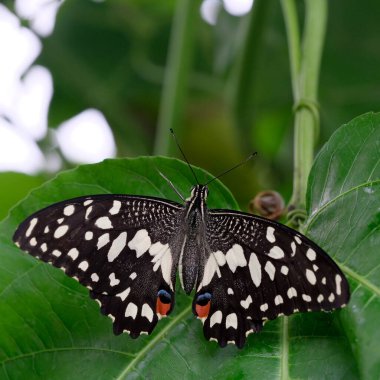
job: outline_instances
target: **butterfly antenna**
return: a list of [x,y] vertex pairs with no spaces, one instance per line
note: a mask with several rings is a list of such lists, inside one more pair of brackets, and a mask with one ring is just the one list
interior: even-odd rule
[[170,128],[170,131],[178,148],[182,155],[184,159],[191,171],[198,185],[199,185],[199,182],[193,169],[191,166],[179,144],[175,134],[172,128]]
[[256,155],[257,155],[257,152],[253,152],[243,161],[231,168],[221,173],[207,182],[205,185],[207,185],[214,181],[214,180],[218,179],[226,174],[239,167],[243,165],[250,160]]
[[184,203],[185,201],[185,199],[179,191],[174,185],[171,180],[168,179],[162,172],[157,169],[159,174],[167,181],[170,186],[180,198]]

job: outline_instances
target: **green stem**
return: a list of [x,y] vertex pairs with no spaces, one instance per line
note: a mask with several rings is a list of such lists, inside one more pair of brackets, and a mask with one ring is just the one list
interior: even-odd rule
[[159,155],[168,155],[172,149],[172,139],[168,129],[173,128],[180,135],[181,116],[183,111],[189,73],[192,58],[194,33],[194,21],[200,18],[196,16],[199,8],[198,1],[190,0],[178,0],[176,11],[174,17],[170,40],[167,63],[166,68],[158,122],[154,147],[154,154]]
[[291,76],[293,95],[295,100],[299,98],[298,91],[298,85],[297,81],[301,59],[300,42],[300,36],[297,15],[297,11],[296,6],[294,0],[281,0],[282,11],[283,11],[287,34],[287,38],[289,49],[289,56]]
[[301,55],[299,42],[296,9],[294,0],[281,0],[288,38],[294,102],[295,117],[294,128],[294,159],[293,192],[289,205],[290,212],[288,216],[294,226],[298,226],[302,221],[305,211],[307,183],[308,176],[313,162],[314,147],[319,128],[319,114],[317,98],[320,66],[326,27],[327,13],[327,0],[305,0],[305,8],[306,12]]

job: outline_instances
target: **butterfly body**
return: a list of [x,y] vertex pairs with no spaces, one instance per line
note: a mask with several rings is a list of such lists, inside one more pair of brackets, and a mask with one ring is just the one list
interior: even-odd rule
[[90,290],[90,295],[100,303],[102,313],[112,318],[115,335],[126,331],[134,338],[145,333],[150,334],[161,317],[166,316],[173,310],[177,270],[183,288],[187,294],[195,290],[192,311],[203,323],[204,333],[207,339],[217,341],[221,347],[231,342],[240,347],[244,345],[248,334],[259,331],[266,320],[298,312],[336,309],[345,305],[349,298],[349,288],[344,275],[330,257],[314,243],[296,231],[273,221],[232,210],[209,210],[206,205],[208,186],[196,185],[184,205],[160,198],[125,195],[94,195],[64,201],[37,212],[21,223],[13,238],[17,245],[30,254],[63,270]]

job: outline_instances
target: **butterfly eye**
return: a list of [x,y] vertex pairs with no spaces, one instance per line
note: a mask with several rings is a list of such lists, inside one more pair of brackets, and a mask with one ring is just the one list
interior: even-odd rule
[[211,294],[207,292],[197,296],[196,300],[195,311],[196,313],[199,318],[205,318],[208,316],[210,308],[211,298]]
[[162,316],[166,316],[171,308],[171,305],[172,297],[170,293],[163,289],[162,289],[158,291],[157,296],[156,308],[156,312]]

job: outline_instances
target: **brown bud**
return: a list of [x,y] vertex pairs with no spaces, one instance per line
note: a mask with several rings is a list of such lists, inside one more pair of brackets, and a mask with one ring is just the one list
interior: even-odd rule
[[270,190],[266,191],[263,191],[257,194],[254,199],[250,201],[249,207],[249,211],[254,214],[257,214],[266,218],[273,220],[278,220],[282,215],[284,211],[285,205],[284,201],[281,195],[275,191]]

